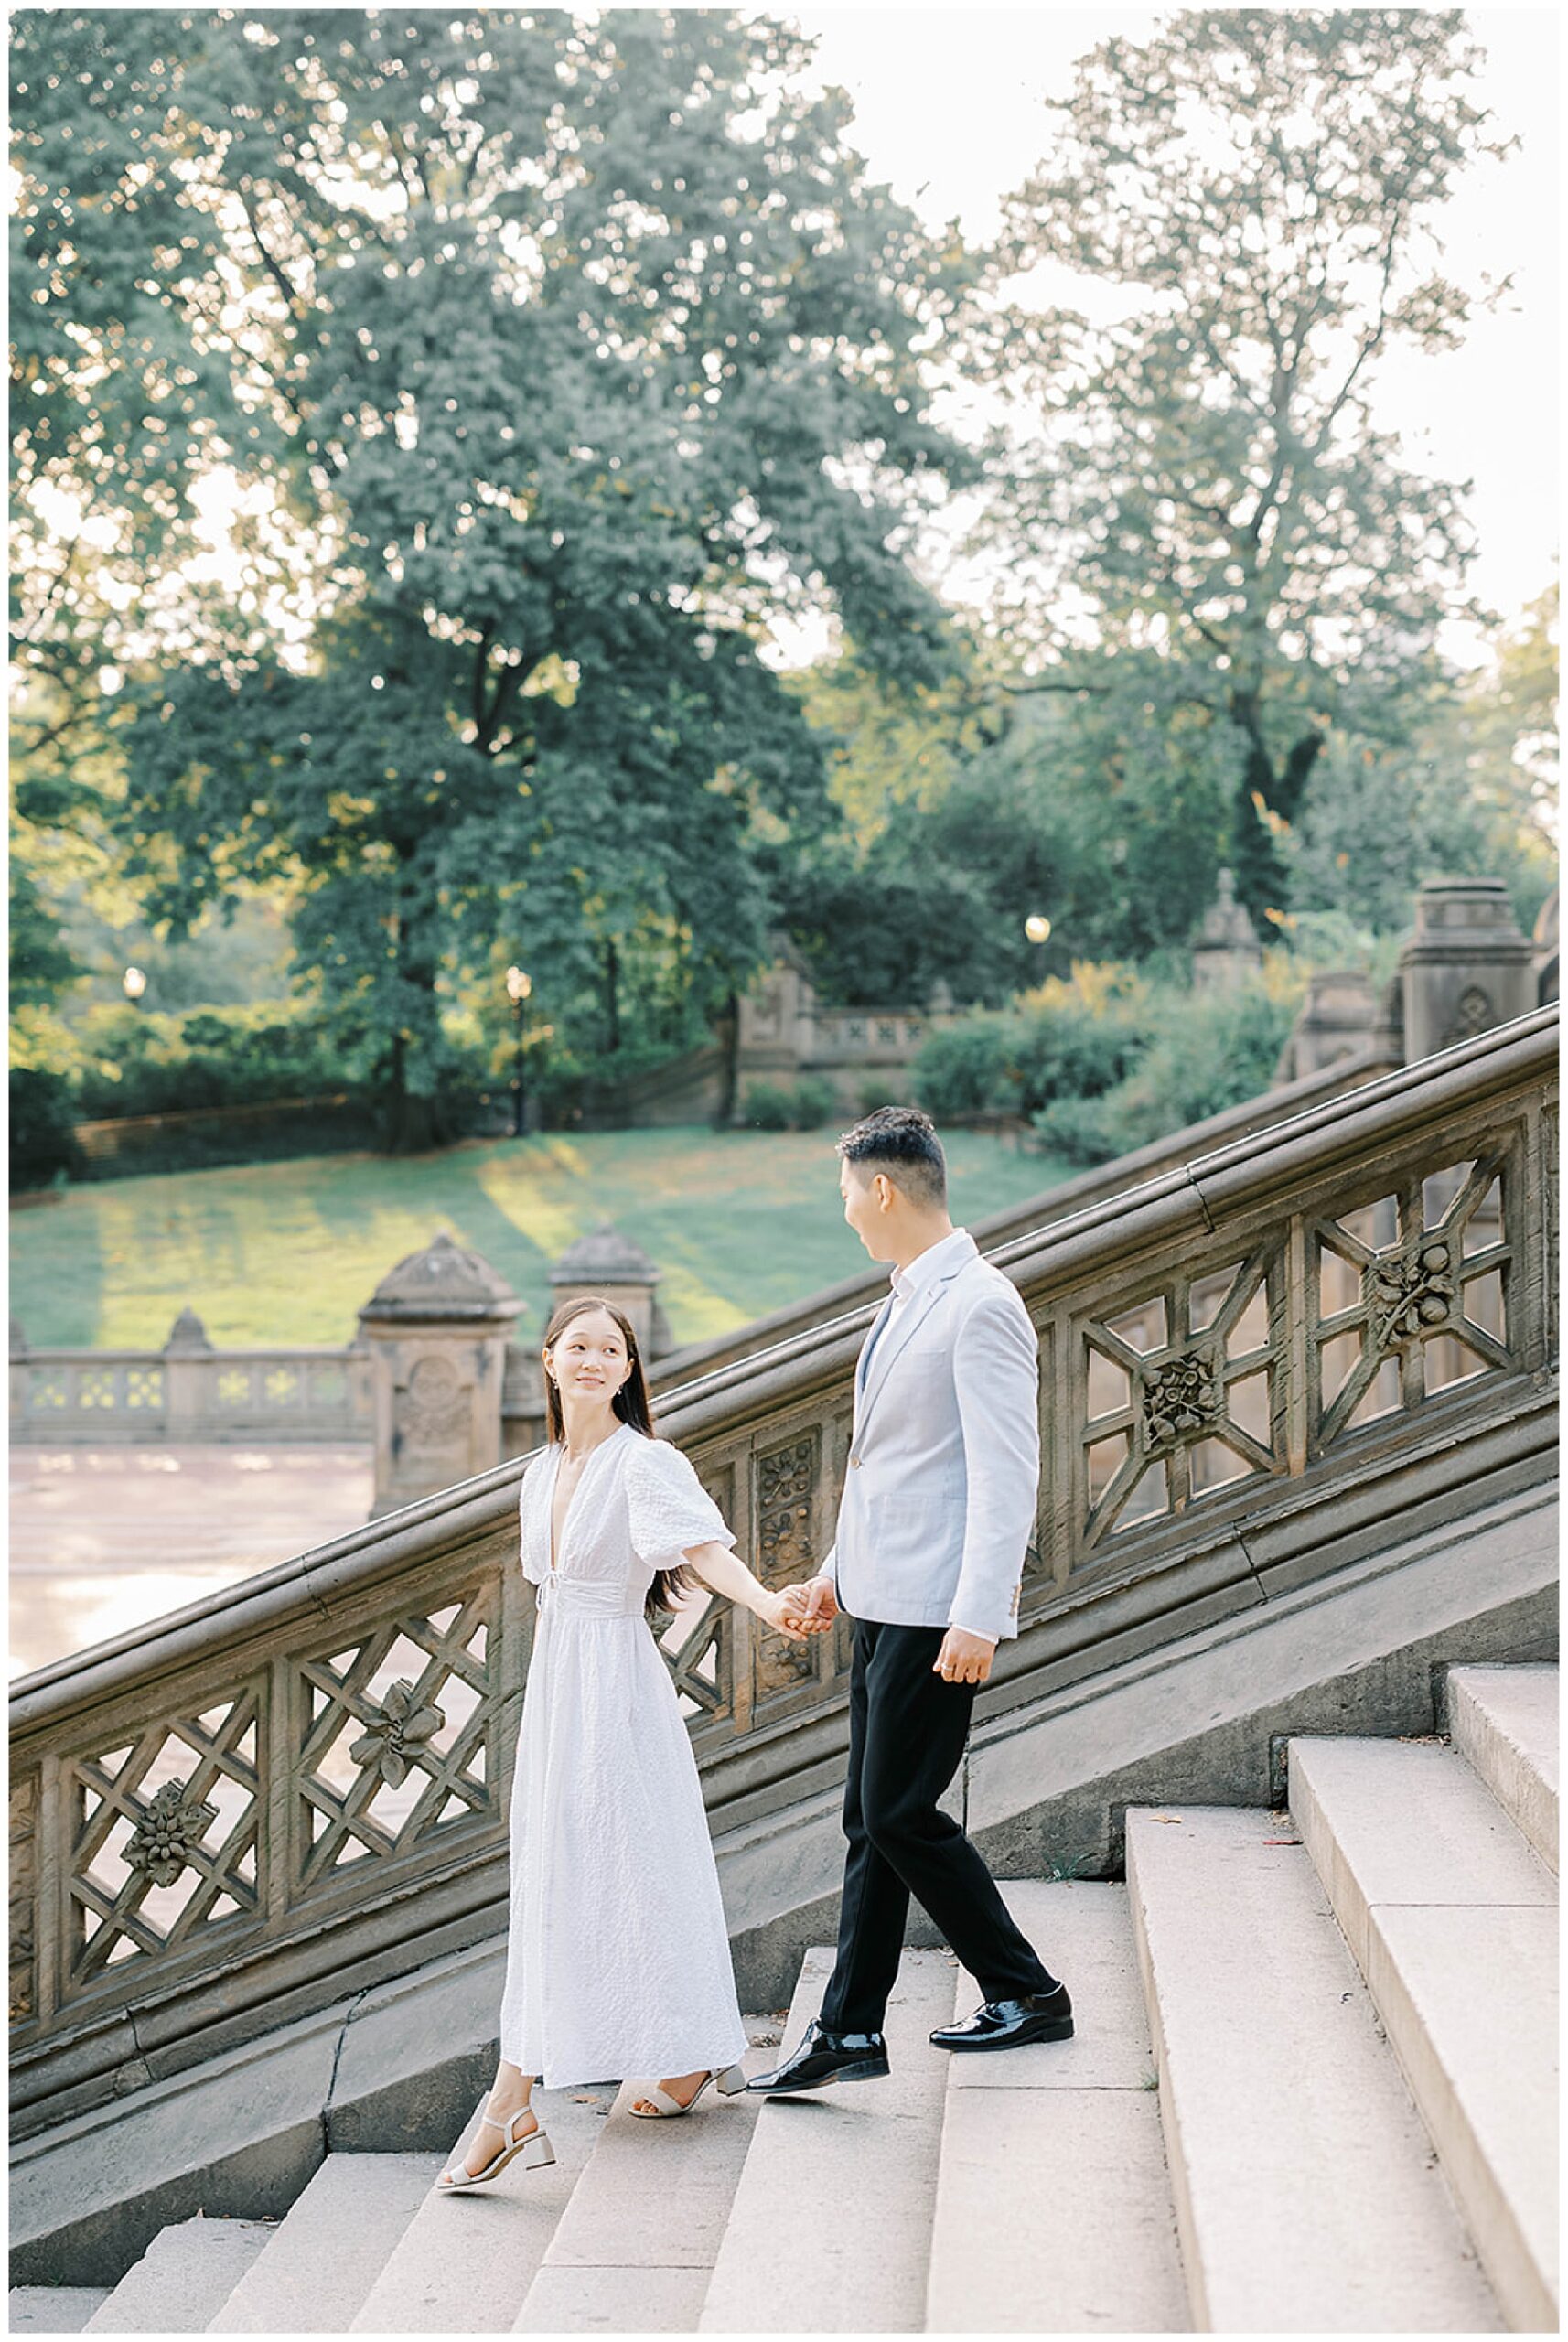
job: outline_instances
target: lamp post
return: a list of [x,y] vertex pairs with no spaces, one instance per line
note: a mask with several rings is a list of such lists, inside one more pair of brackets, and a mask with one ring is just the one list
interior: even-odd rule
[[513,964],[506,972],[506,988],[513,1005],[516,1029],[513,1085],[513,1137],[524,1135],[526,1121],[525,1059],[527,1004],[532,992],[532,978],[525,971]]
[[123,989],[128,1001],[134,1004],[140,1001],[146,988],[148,979],[144,971],[134,965],[129,965],[124,970],[122,980]]

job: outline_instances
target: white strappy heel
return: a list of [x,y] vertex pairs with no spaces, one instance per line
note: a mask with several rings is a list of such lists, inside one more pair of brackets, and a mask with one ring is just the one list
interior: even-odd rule
[[650,2102],[647,2107],[630,2103],[628,2111],[638,2119],[669,2119],[690,2114],[710,2084],[715,2084],[720,2094],[726,2096],[738,2094],[746,2090],[746,2079],[742,2065],[735,2064],[721,2072],[710,2072],[698,2086],[689,2101],[682,2103],[657,2084],[649,2084],[635,2094]]
[[492,2182],[515,2159],[521,2158],[525,2169],[546,2166],[554,2163],[553,2150],[542,2126],[519,2138],[514,2135],[513,2125],[534,2112],[531,2106],[514,2110],[501,2123],[487,2113],[483,2119],[502,2133],[503,2145],[491,2161],[477,2172],[469,2172],[462,2162],[455,2166],[456,2175],[450,2179],[438,2175],[435,2192],[444,2196]]

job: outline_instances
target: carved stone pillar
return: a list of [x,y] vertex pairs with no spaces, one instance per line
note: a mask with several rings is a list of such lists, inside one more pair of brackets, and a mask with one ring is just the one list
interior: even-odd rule
[[214,1348],[199,1316],[188,1305],[177,1316],[163,1349],[165,1385],[165,1434],[169,1441],[195,1441],[202,1438],[209,1412]]
[[1532,932],[1533,962],[1536,978],[1537,1002],[1543,1006],[1559,999],[1559,888],[1554,884],[1543,903]]
[[9,1411],[14,1437],[17,1426],[25,1420],[28,1395],[27,1344],[23,1327],[16,1316],[9,1319]]
[[1206,913],[1192,948],[1194,983],[1204,989],[1230,989],[1241,987],[1257,976],[1262,966],[1262,952],[1250,916],[1236,898],[1233,877],[1230,869],[1219,870],[1216,900]]
[[375,1434],[375,1477],[371,1519],[487,1470],[502,1461],[501,1418],[507,1346],[524,1306],[484,1260],[441,1230],[428,1247],[402,1260],[383,1280],[357,1317],[371,1359]]
[[650,1363],[674,1347],[656,1291],[662,1276],[649,1256],[607,1221],[563,1252],[550,1272],[553,1307],[580,1293],[598,1294],[619,1308],[633,1326],[644,1361]]
[[1532,947],[1515,924],[1505,885],[1500,879],[1438,879],[1423,886],[1416,898],[1416,928],[1401,951],[1400,966],[1403,992],[1405,1061],[1410,1064],[1529,1012],[1537,1004]]

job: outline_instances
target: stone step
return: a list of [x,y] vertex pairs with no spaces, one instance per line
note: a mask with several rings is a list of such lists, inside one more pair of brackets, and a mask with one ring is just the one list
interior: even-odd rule
[[[1125,1890],[1120,1884],[1008,1883],[1002,1888],[1010,1910],[1049,1969],[1069,1986],[1077,2027],[1070,2042],[950,2056],[928,2287],[927,2330],[938,2332],[1185,2332],[1189,2323],[1155,2085],[1155,2068]],[[954,2012],[967,2016],[982,1997],[972,1978],[959,1971]]]
[[1448,1725],[1453,1741],[1554,1874],[1559,1868],[1559,1670],[1553,1665],[1456,1667],[1447,1671]]
[[[950,2019],[956,1963],[947,1951],[905,1951],[886,2020],[891,2072],[885,2078],[837,2085],[803,2098],[761,2104],[698,2325],[701,2333],[908,2333],[922,2329],[948,2057],[929,2044],[928,2033]],[[832,1961],[831,1950],[807,1952],[784,2033],[785,2048],[792,2048],[817,2011]]]
[[[613,2083],[570,2091],[534,2091],[532,2102],[555,2153],[555,2164],[530,2170],[515,2160],[489,2188],[447,2197],[427,2191],[393,2246],[349,2326],[348,2331],[411,2334],[510,2331],[566,2205],[601,2132],[616,2090]],[[478,2129],[489,2091],[480,2098],[450,2155],[430,2174],[463,2158]]]
[[[622,2087],[546,2250],[513,2327],[521,2333],[694,2332],[752,2136],[759,2102],[741,2096],[722,2098],[710,2087],[690,2116],[656,2123],[628,2111],[642,2084],[629,2080]],[[772,2046],[750,2050],[745,2063],[751,2073],[768,2069],[781,2053]]]
[[346,2332],[442,2167],[442,2159],[426,2154],[330,2153],[209,2323],[207,2331],[284,2334]]
[[26,2285],[8,2290],[8,2331],[12,2333],[35,2332],[59,2334],[82,2331],[91,2316],[108,2296],[110,2288]]
[[1440,1741],[1293,1740],[1289,1753],[1291,1809],[1368,1986],[1509,2324],[1525,2331],[1555,2329],[1557,2284],[1557,1882],[1464,1758]]
[[197,2217],[164,2227],[87,2323],[84,2330],[110,2332],[197,2332],[204,2330],[247,2271],[278,2232],[278,2221]]
[[1427,2138],[1308,1856],[1285,1816],[1251,1809],[1131,1810],[1127,1817],[1127,1889],[1159,2061],[1159,2105],[1174,2186],[1192,2326],[1227,2332],[1498,2331],[1502,2322],[1433,2160]]

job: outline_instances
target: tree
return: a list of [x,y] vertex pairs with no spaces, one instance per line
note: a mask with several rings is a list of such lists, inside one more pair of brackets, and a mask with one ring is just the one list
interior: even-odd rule
[[[1418,476],[1372,420],[1368,397],[1380,357],[1399,338],[1433,352],[1455,346],[1474,303],[1437,265],[1430,220],[1459,174],[1478,156],[1502,153],[1468,92],[1478,53],[1457,11],[1236,9],[1180,14],[1142,45],[1114,37],[1082,60],[1072,96],[1059,106],[1050,156],[1012,201],[975,331],[984,362],[1013,410],[993,449],[992,543],[1009,556],[997,618],[1031,669],[1025,686],[1101,702],[1092,724],[1125,740],[1140,713],[1189,710],[1230,798],[1229,838],[1215,841],[1262,932],[1286,899],[1278,834],[1302,811],[1329,722],[1380,739],[1397,729],[1402,694],[1429,664],[1437,621],[1456,609],[1470,546],[1457,488]],[[1026,311],[1007,288],[1019,273],[1048,261],[1114,289],[1112,321]]]
[[1375,933],[1392,935],[1408,931],[1414,892],[1424,880],[1456,873],[1495,876],[1508,881],[1516,916],[1528,932],[1555,877],[1556,587],[1534,601],[1516,625],[1494,633],[1490,659],[1461,689],[1434,690],[1412,713],[1407,736],[1391,742],[1363,741],[1336,730],[1327,741],[1306,818],[1282,844],[1291,870],[1292,898],[1304,912],[1337,911]]
[[[131,289],[228,380],[218,424],[185,451],[186,476],[226,465],[248,498],[238,589],[199,592],[177,564],[171,628],[141,657],[124,693],[124,822],[155,915],[182,926],[242,877],[296,886],[299,961],[338,1011],[354,1063],[390,1090],[393,1144],[439,1136],[444,1008],[518,957],[530,965],[547,1015],[593,984],[615,1029],[625,965],[658,957],[682,998],[716,1001],[757,962],[768,922],[757,835],[822,812],[821,753],[758,646],[772,614],[829,606],[889,676],[935,684],[949,664],[942,610],[906,564],[912,517],[969,459],[926,419],[926,358],[965,282],[966,258],[871,186],[847,142],[847,102],[800,94],[798,37],[724,11],[608,11],[590,26],[561,14],[280,11],[18,19],[27,94],[48,83],[58,29],[114,59],[94,84],[118,188],[173,185],[174,219],[145,242],[128,196],[115,214],[121,311]],[[71,204],[71,156],[47,144],[23,156],[25,202],[41,217]],[[117,322],[90,322],[95,364],[66,387],[91,406]]]

